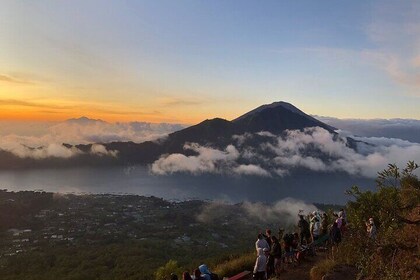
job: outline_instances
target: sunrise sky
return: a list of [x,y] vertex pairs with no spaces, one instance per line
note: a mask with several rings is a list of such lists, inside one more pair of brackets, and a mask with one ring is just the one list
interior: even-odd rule
[[137,121],[183,123],[195,123],[207,118],[220,117],[232,119],[262,104],[282,100],[293,104],[309,114],[347,118],[420,118],[420,1],[171,1],[6,1],[0,3],[0,120],[61,120],[82,116],[110,121]]

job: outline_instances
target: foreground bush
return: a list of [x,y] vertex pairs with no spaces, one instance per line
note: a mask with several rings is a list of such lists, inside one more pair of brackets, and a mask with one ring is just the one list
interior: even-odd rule
[[[379,173],[377,181],[379,191],[375,192],[367,191],[362,193],[357,187],[353,187],[348,193],[354,197],[355,201],[349,202],[347,206],[348,212],[348,218],[351,224],[351,229],[340,247],[339,262],[355,265],[360,272],[359,277],[366,279],[420,279],[418,254],[419,248],[420,216],[420,182],[413,172],[419,167],[413,162],[409,162],[406,168],[400,171],[397,166],[392,164],[385,170]],[[378,230],[376,238],[372,239],[367,237],[365,224],[368,218],[373,218]]]

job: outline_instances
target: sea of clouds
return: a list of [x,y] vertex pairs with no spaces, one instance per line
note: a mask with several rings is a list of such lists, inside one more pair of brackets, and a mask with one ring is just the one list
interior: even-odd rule
[[[383,137],[369,137],[355,136],[345,130],[337,130],[338,134],[333,134],[320,127],[314,127],[301,130],[290,130],[281,135],[274,135],[266,130],[254,134],[248,133],[233,136],[231,143],[222,148],[208,145],[204,146],[196,143],[184,143],[185,153],[164,154],[149,167],[153,174],[162,175],[177,173],[187,173],[197,175],[206,173],[239,176],[245,175],[267,177],[288,176],[297,168],[320,172],[344,172],[352,175],[375,178],[378,172],[392,162],[403,167],[410,159],[420,164],[420,144],[397,138]],[[113,123],[83,118],[53,123],[26,123],[0,122],[0,149],[10,152],[21,158],[46,159],[51,157],[68,158],[85,153],[73,145],[94,143],[87,153],[102,156],[118,157],[118,151],[108,150],[103,144],[115,141],[126,141],[141,142],[151,140],[164,139],[169,133],[185,128],[179,124],[157,124],[137,122]],[[350,148],[346,136],[357,140],[356,149]]]
[[[285,135],[277,136],[265,131],[255,134],[234,135],[231,144],[224,149],[218,149],[199,145],[195,143],[188,143],[183,147],[187,151],[194,151],[195,155],[185,155],[180,153],[164,155],[152,164],[151,169],[153,173],[161,175],[182,172],[194,174],[212,173],[230,175],[249,175],[270,177],[277,176],[288,176],[293,169],[301,168],[319,172],[343,172],[353,175],[373,178],[377,177],[377,172],[387,167],[388,163],[395,163],[400,166],[404,166],[410,160],[420,163],[420,144],[394,138],[372,137],[353,137],[358,141],[356,149],[349,148],[347,135],[333,134],[320,127],[313,127],[302,130],[288,130]],[[258,136],[264,139],[257,147],[246,145],[246,141]]]
[[141,142],[158,139],[166,136],[167,134],[183,128],[184,126],[177,124],[134,122],[126,122],[110,123],[100,120],[94,120],[86,118],[81,118],[77,119],[72,119],[62,122],[34,122],[30,123],[16,122],[0,122],[0,149],[10,152],[21,158],[45,159],[50,157],[69,158],[83,153],[79,148],[62,145],[64,143],[72,145],[94,143],[88,153],[102,156],[117,156],[117,151],[109,151],[101,144],[117,141],[126,141]]

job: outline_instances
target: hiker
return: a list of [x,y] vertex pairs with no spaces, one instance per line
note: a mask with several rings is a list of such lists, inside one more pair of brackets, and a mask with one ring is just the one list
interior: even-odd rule
[[271,235],[271,231],[270,229],[266,229],[266,233],[265,236],[264,236],[269,246],[270,249],[272,244],[271,238],[272,234]]
[[284,233],[284,229],[283,228],[279,228],[278,233],[278,240],[282,240]]
[[342,220],[343,219],[339,217],[337,213],[333,213],[333,215],[335,219],[335,223],[337,223],[338,230],[339,228],[341,232]]
[[[320,232],[320,225],[319,223],[320,219],[318,213],[315,211],[313,211],[310,215],[310,235],[313,243],[319,236]],[[314,237],[314,232],[317,235],[315,236]]]
[[311,234],[313,239],[313,241],[315,241],[319,238],[320,234],[320,227],[321,229],[320,223],[317,217],[315,215],[315,218],[313,220],[313,225]]
[[189,272],[188,271],[184,271],[186,272],[183,272],[182,276],[182,280],[193,280]]
[[322,216],[321,229],[321,235],[323,236],[328,234],[328,227],[329,223],[327,214],[325,213],[324,212]]
[[366,222],[367,231],[368,235],[369,238],[374,239],[376,238],[377,231],[376,224],[375,226],[373,218],[369,218],[368,222]]
[[265,248],[270,249],[270,247],[266,240],[264,238],[262,233],[259,233],[257,237],[257,240],[255,244],[257,252],[258,255],[258,249],[260,248],[264,249]]
[[299,248],[299,243],[300,239],[299,234],[295,232],[293,235],[292,247],[294,254],[294,260],[295,260],[297,264],[299,264],[303,257],[302,252]]
[[193,279],[196,280],[204,280],[204,279],[201,275],[201,273],[199,269],[198,268],[194,270],[194,275]]
[[300,214],[299,217],[299,221],[298,223],[300,240],[300,244],[303,245],[303,241],[305,240],[306,244],[310,243],[308,241],[310,237],[310,233],[309,224],[304,218],[304,216]]
[[342,207],[342,210],[341,208],[338,214],[338,216],[342,218],[343,221],[346,225],[347,221],[347,216],[345,211]]
[[287,263],[293,263],[294,261],[294,251],[292,247],[293,245],[293,238],[294,240],[293,234],[289,233],[290,234],[285,234],[283,238],[284,244],[284,248],[285,252],[284,257],[284,261]]
[[342,236],[343,236],[346,230],[347,221],[346,218],[346,214],[344,210],[345,209],[341,209],[338,214],[339,219],[341,220],[341,224],[340,228]]
[[282,258],[282,254],[281,245],[277,237],[273,236],[272,237],[272,243],[273,245],[270,252],[274,259],[274,269],[276,276],[280,271],[284,270],[283,265]]
[[256,280],[266,280],[266,272],[267,256],[269,252],[269,249],[267,248],[258,248],[257,251],[258,255],[256,260],[253,272],[253,279]]
[[334,257],[338,251],[338,246],[341,241],[341,232],[338,226],[337,222],[334,222],[332,227],[330,231],[330,238],[332,246],[332,259],[334,259]]
[[199,266],[199,269],[201,273],[201,277],[205,280],[218,280],[218,276],[210,271],[207,266],[208,265],[203,264]]

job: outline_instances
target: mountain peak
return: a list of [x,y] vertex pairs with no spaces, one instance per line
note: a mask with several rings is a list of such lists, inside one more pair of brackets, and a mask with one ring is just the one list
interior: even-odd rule
[[83,117],[76,118],[72,118],[65,121],[65,122],[69,123],[82,124],[90,124],[99,122],[100,123],[106,123],[106,122],[100,119],[91,119],[85,116],[81,116]]
[[308,115],[291,104],[283,101],[279,101],[257,107],[257,108],[231,121],[237,126],[243,128],[239,131],[250,132],[256,132],[265,130],[274,133],[279,133],[287,129],[301,129],[307,127],[319,126],[324,128],[331,132],[334,131],[334,128]]
[[277,101],[270,104],[268,104],[262,105],[235,119],[232,121],[234,122],[238,121],[247,117],[251,115],[256,114],[267,109],[273,109],[271,108],[281,107],[295,113],[302,115],[306,115],[306,114],[293,105],[287,102],[281,101]]

